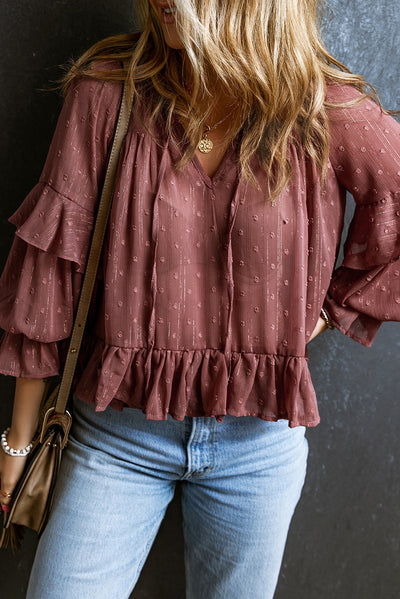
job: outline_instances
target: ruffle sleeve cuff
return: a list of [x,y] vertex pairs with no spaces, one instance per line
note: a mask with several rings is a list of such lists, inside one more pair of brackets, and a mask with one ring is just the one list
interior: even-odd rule
[[92,213],[56,191],[46,182],[40,181],[31,191],[16,211],[7,219],[17,227],[16,235],[27,243],[49,254],[65,260],[77,263],[81,266],[85,264],[89,246],[94,217]]
[[27,378],[40,378],[54,376],[60,374],[60,365],[58,343],[43,343],[30,339],[23,335],[5,332],[0,343],[0,373],[16,377]]
[[382,322],[387,321],[400,321],[400,193],[393,193],[375,202],[357,205],[344,246],[344,259],[342,265],[334,271],[323,306],[327,310],[333,325],[342,332],[365,346],[370,347]]
[[18,228],[0,280],[0,327],[6,331],[0,346],[0,373],[23,377],[36,377],[51,376],[59,373],[60,362],[58,343],[71,335],[74,314],[79,296],[93,225],[93,214],[59,193],[45,182],[40,182],[33,189],[18,209],[8,220]]

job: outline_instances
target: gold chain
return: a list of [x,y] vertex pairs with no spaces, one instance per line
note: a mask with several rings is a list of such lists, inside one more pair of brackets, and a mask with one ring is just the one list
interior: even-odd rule
[[[221,124],[229,117],[231,113],[229,114],[225,116],[217,123],[213,126],[206,125],[206,128],[202,135],[201,139],[198,145],[198,148],[201,153],[206,154],[210,153],[215,145],[210,138],[209,140],[208,133],[214,130]],[[189,103],[187,102],[188,107],[190,112],[191,109]],[[187,88],[188,92],[191,94],[190,88]]]
[[208,133],[214,130],[223,122],[228,118],[229,114],[212,127],[206,125],[206,129],[203,133],[200,141],[198,147],[199,151],[205,154],[209,153],[213,149],[214,145],[211,139],[208,138]]

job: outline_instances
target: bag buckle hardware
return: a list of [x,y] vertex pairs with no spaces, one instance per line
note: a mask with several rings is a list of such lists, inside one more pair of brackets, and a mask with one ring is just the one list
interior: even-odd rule
[[59,413],[55,412],[55,407],[51,406],[46,412],[44,416],[39,442],[43,444],[44,437],[49,427],[53,424],[52,421],[53,419],[55,424],[59,425],[62,430],[63,435],[60,447],[62,450],[67,445],[68,436],[72,421],[72,417],[70,413],[66,409],[65,413]]

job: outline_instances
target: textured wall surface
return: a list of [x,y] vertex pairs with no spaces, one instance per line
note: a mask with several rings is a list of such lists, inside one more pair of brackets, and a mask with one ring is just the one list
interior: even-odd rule
[[[400,591],[400,482],[398,425],[400,421],[400,323],[383,323],[371,348],[366,348],[336,331],[327,331],[312,341],[309,347],[309,363],[320,406],[321,424],[307,432],[310,448],[308,472],[303,494],[293,519],[275,599],[398,599]],[[61,75],[58,66],[72,56],[76,57],[98,39],[134,27],[134,2],[123,0],[116,3],[85,0],[54,0],[50,2],[20,0],[14,3],[1,2],[0,36],[1,44],[0,63],[2,84],[0,90],[1,159],[0,260],[3,265],[13,237],[13,227],[6,221],[35,183],[41,171],[61,103],[57,95],[39,90]],[[363,74],[376,88],[387,108],[400,108],[400,0],[331,0],[326,12],[324,34],[329,50],[353,71]],[[136,599],[180,599],[184,597],[183,547],[178,489],[132,597]],[[28,531],[22,551],[13,557],[10,551],[2,551],[0,562],[0,595],[9,599],[23,599],[36,544],[36,535]],[[7,427],[11,416],[14,379],[1,376],[0,429]],[[354,208],[353,201],[349,197],[342,243]]]

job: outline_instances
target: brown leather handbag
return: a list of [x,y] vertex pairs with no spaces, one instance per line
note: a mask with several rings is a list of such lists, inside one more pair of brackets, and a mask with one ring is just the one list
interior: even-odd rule
[[55,484],[60,465],[62,452],[67,443],[72,418],[67,406],[70,399],[71,388],[95,282],[102,247],[112,200],[120,150],[128,128],[132,105],[132,97],[128,95],[127,89],[124,84],[119,115],[104,182],[78,306],[62,376],[47,379],[40,410],[38,428],[33,439],[33,445],[26,462],[24,470],[14,490],[9,512],[3,512],[2,534],[0,540],[0,547],[4,548],[11,544],[13,552],[20,548],[25,526],[34,530],[40,536],[47,522],[52,507]]

